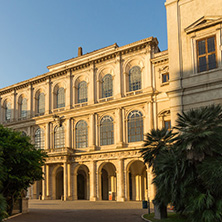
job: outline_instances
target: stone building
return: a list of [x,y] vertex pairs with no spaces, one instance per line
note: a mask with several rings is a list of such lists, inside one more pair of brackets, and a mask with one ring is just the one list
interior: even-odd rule
[[115,44],[83,55],[80,47],[77,57],[48,67],[49,72],[23,82],[18,83],[0,90],[0,123],[30,136],[36,147],[45,150],[49,156],[43,169],[45,180],[36,182],[29,190],[29,198],[37,198],[41,194],[43,199],[59,199],[70,200],[87,199],[92,201],[112,199],[119,201],[153,199],[156,190],[152,184],[152,175],[149,168],[144,164],[139,151],[143,144],[144,134],[154,128],[160,128],[164,126],[168,128],[175,124],[177,113],[194,107],[222,102],[222,85],[221,81],[222,67],[222,0],[166,0],[168,35],[168,50],[160,52],[157,39],[152,37],[148,38],[120,47]]

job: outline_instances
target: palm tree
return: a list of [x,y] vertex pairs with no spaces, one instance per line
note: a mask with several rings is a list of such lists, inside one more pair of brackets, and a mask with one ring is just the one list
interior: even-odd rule
[[[152,171],[154,175],[154,178],[153,182],[155,185],[157,189],[156,197],[154,201],[155,205],[157,205],[160,211],[160,217],[162,218],[166,218],[167,216],[167,206],[170,201],[170,195],[169,191],[168,194],[165,189],[168,184],[170,184],[161,176],[163,175],[165,176],[164,166],[167,167],[170,165],[165,164],[166,157],[172,158],[171,157],[171,147],[173,144],[175,135],[171,130],[169,131],[165,128],[161,129],[156,129],[151,130],[151,132],[146,134],[146,139],[144,144],[144,148],[140,151],[142,154],[145,163],[148,163],[149,167],[152,167]],[[170,177],[167,178],[170,179]]]
[[176,212],[188,215],[191,222],[217,222],[222,221],[222,141],[222,108],[218,105],[212,105],[210,106],[191,110],[178,115],[177,126],[173,129],[177,130],[177,133],[163,129],[152,130],[146,136],[144,147],[141,151],[144,161],[151,167],[154,174],[154,178],[153,182],[156,186],[157,190],[155,198],[155,202],[159,207],[160,210],[167,206],[170,201],[175,207]]
[[177,208],[178,212],[184,211],[189,213],[190,217],[189,220],[194,222],[201,221],[211,222],[222,221],[222,199],[221,201],[222,193],[222,157],[222,109],[220,105],[210,105],[212,106],[202,107],[198,109],[193,109],[185,113],[178,114],[177,126],[175,127],[179,132],[177,138],[177,142],[175,145],[183,158],[181,169],[184,175],[179,178],[183,189],[176,187],[176,190],[180,190],[180,201],[175,199],[175,202],[180,203],[182,202],[186,209],[181,208]]

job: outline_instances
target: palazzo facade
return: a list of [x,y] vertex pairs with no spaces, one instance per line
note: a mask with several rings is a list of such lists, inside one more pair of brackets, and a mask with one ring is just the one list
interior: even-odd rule
[[0,89],[0,123],[7,127],[20,131],[25,135],[30,136],[37,149],[44,149],[49,155],[43,168],[44,180],[36,182],[29,190],[28,194],[30,198],[54,199],[74,200],[85,199],[93,201],[110,199],[118,201],[140,200],[153,199],[155,194],[155,188],[152,184],[152,174],[149,168],[144,163],[139,152],[143,145],[144,134],[155,128],[170,127],[175,125],[177,113],[195,107],[205,106],[214,103],[222,103],[222,0],[213,1],[205,0],[167,0],[165,4],[167,11],[168,39],[168,50],[161,52],[158,47],[158,39],[151,37],[120,47],[116,44],[85,54],[80,47],[77,57],[48,67],[48,72],[40,76]]

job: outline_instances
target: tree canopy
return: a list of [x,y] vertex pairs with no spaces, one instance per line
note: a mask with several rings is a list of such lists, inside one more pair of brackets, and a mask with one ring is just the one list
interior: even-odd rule
[[28,187],[36,181],[42,179],[42,167],[45,161],[46,153],[41,150],[36,149],[31,143],[29,137],[21,134],[21,133],[8,128],[6,128],[0,125],[0,171],[1,169],[0,178],[0,193],[5,199],[7,203],[7,211],[9,215],[12,213],[13,205],[14,201],[18,198],[23,190],[27,190]]
[[176,212],[187,215],[190,222],[217,222],[222,221],[222,137],[222,109],[220,105],[209,106],[191,110],[178,115],[177,125],[175,126],[176,134],[171,130],[161,129],[153,130],[146,135],[146,139],[144,147],[141,151],[145,162],[149,163],[153,168],[154,178],[153,182],[157,188],[155,200],[159,207],[166,206],[170,203],[172,203]]

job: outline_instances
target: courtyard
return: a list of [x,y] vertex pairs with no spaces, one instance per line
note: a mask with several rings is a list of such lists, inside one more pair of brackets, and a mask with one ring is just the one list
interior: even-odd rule
[[134,201],[126,202],[104,201],[100,201],[92,202],[84,200],[76,201],[44,200],[46,201],[34,200],[29,200],[29,213],[18,216],[10,219],[9,222],[46,222],[50,221],[57,222],[84,222],[95,221],[104,222],[102,221],[111,222],[126,222],[142,222],[141,215],[147,213],[147,209],[142,209],[142,203]]

